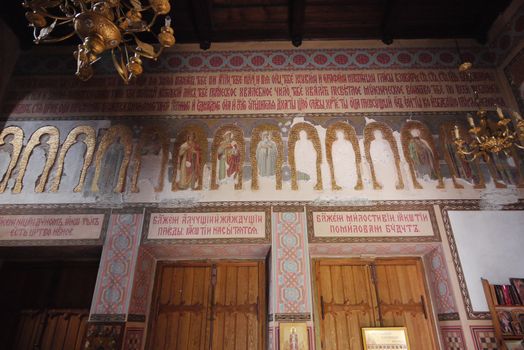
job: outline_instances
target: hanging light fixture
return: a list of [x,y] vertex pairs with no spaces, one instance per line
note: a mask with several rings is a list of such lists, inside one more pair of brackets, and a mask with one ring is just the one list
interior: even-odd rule
[[[144,5],[141,0],[24,0],[23,6],[30,10],[24,15],[34,29],[34,43],[54,43],[66,40],[76,35],[82,42],[74,53],[77,64],[76,76],[84,82],[93,76],[93,65],[105,51],[110,51],[115,69],[126,84],[143,72],[142,58],[157,59],[164,49],[175,45],[175,39],[170,17],[166,16],[163,24],[157,35],[153,33],[153,27],[160,17],[168,14],[171,8],[168,0],[148,0],[148,4]],[[161,45],[157,51],[152,44],[143,38],[147,34]]]
[[[487,162],[492,155],[502,152],[507,156],[512,156],[512,151],[516,149],[524,150],[524,120],[518,112],[504,109],[496,106],[496,117],[490,118],[490,112],[480,107],[479,98],[479,94],[475,87],[471,84],[477,108],[476,115],[478,119],[477,123],[472,115],[468,112],[467,117],[469,127],[470,141],[467,143],[460,133],[460,127],[457,125],[454,126],[453,136],[454,142],[457,147],[457,151],[461,158],[467,161],[472,161],[481,157]],[[466,79],[471,83],[472,79],[471,75],[472,63],[465,60],[459,67],[459,71],[466,75]],[[509,127],[513,122],[514,128]]]

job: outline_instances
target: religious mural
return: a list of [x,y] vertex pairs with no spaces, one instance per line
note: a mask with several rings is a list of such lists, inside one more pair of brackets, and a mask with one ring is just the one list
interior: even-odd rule
[[[329,191],[409,190],[484,189],[488,183],[495,187],[523,187],[522,172],[522,152],[515,150],[507,155],[502,154],[489,158],[467,162],[459,156],[452,140],[453,122],[449,120],[427,124],[420,120],[379,118],[375,119],[356,119],[342,115],[337,120],[324,123],[318,118],[297,118],[289,120],[286,127],[270,118],[251,126],[250,122],[207,121],[203,119],[195,124],[178,126],[162,121],[145,125],[124,123],[96,127],[68,122],[70,127],[43,125],[32,132],[25,132],[23,125],[7,124],[0,134],[0,193],[10,189],[13,194],[22,193],[23,189],[37,193],[82,192],[86,195],[100,193],[139,193],[162,192],[166,181],[171,182],[170,191],[238,190],[243,188],[243,182],[247,181],[252,191],[264,189],[300,191],[323,191],[324,180],[330,182]],[[72,173],[67,168],[72,161],[78,163],[73,179],[68,177],[67,185],[61,186],[62,179]],[[469,137],[464,126],[460,125],[459,132],[465,139]],[[86,182],[90,185],[88,189],[83,188]],[[26,141],[24,134],[31,135]]]

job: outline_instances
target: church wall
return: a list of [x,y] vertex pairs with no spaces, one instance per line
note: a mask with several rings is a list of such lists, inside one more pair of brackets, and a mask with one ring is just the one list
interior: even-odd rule
[[[104,334],[104,327],[115,329],[115,338],[126,350],[144,345],[156,262],[163,260],[238,258],[264,259],[270,254],[268,347],[278,349],[279,322],[295,321],[307,322],[311,348],[319,347],[311,259],[332,257],[417,256],[423,259],[442,349],[484,349],[483,340],[493,331],[488,319],[469,313],[460,268],[455,263],[462,250],[452,233],[460,228],[447,215],[455,210],[520,210],[511,223],[522,219],[523,179],[517,164],[500,162],[497,174],[491,174],[485,163],[462,163],[450,147],[451,125],[458,120],[466,131],[465,112],[475,110],[470,87],[456,70],[459,60],[452,41],[401,41],[386,48],[374,42],[311,42],[292,50],[287,43],[215,45],[209,52],[182,45],[144,67],[147,74],[125,87],[102,61],[93,80],[85,84],[74,80],[74,60],[63,59],[66,53],[28,53],[21,55],[1,110],[6,122],[0,157],[0,231],[0,245],[55,244],[63,238],[61,231],[50,230],[45,238],[31,228],[34,222],[21,222],[14,233],[8,220],[21,213],[66,215],[88,213],[105,217],[96,228],[104,247],[91,313],[91,335]],[[486,107],[515,105],[497,63],[498,56],[470,42],[462,42],[462,53],[475,63],[474,80],[481,88],[481,101]],[[87,225],[68,226],[64,228],[70,235],[64,242],[75,242],[88,230]],[[155,216],[168,218],[161,237],[152,237]],[[465,259],[462,266],[465,272],[472,265]],[[316,213],[329,219],[316,222]],[[189,221],[200,229],[189,229]],[[373,214],[373,223],[364,222]]]

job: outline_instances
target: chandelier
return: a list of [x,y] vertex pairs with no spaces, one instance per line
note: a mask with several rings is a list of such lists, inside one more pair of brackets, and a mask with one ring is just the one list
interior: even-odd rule
[[[479,120],[476,124],[472,115],[468,113],[467,118],[469,126],[469,132],[470,137],[467,138],[461,135],[459,125],[454,125],[454,135],[453,139],[454,143],[457,147],[457,151],[461,158],[467,161],[473,161],[478,158],[482,157],[487,162],[492,154],[496,154],[503,152],[507,157],[512,156],[512,152],[516,149],[524,150],[524,121],[520,114],[515,111],[503,110],[497,106],[496,109],[496,117],[490,118],[489,112],[480,107],[478,91],[473,87],[474,96],[478,107],[476,114]],[[459,67],[459,71],[466,74],[467,79],[471,82],[471,75],[470,70],[473,65],[469,62],[464,62]],[[513,124],[513,129],[509,126]]]
[[[175,45],[175,39],[170,17],[166,16],[158,34],[154,34],[155,24],[160,17],[169,13],[171,7],[168,0],[148,0],[147,6],[140,0],[24,0],[23,4],[29,11],[24,15],[34,29],[34,40],[35,44],[44,43],[54,43],[66,40],[76,35],[82,40],[74,54],[77,64],[76,76],[84,82],[93,77],[93,65],[104,52],[110,52],[115,69],[126,84],[143,72],[142,58],[155,59],[162,53],[163,49]],[[151,42],[147,42],[146,36],[152,37],[161,45],[157,51]]]

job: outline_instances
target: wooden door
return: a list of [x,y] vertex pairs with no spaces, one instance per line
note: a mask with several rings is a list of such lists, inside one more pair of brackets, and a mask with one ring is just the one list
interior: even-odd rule
[[396,259],[392,260],[377,260],[374,265],[376,280],[376,286],[382,320],[382,326],[386,327],[403,326],[407,327],[410,344],[412,349],[425,349],[429,350],[438,349],[436,341],[429,300],[425,285],[423,268],[420,259]]
[[425,287],[423,270],[420,259],[379,259],[371,261],[344,259],[336,259],[316,260],[315,265],[317,300],[317,311],[319,316],[321,343],[322,349],[333,350],[362,350],[362,341],[361,328],[366,327],[406,326],[412,349],[436,350],[437,348],[432,316]]
[[208,349],[207,322],[208,324],[209,289],[211,278],[211,265],[199,264],[201,265],[186,266],[166,265],[161,267],[157,296],[156,313],[151,329],[152,338],[151,349],[188,349]]
[[211,263],[193,263],[159,264],[150,329],[149,349],[160,350],[211,349],[215,350],[228,349],[264,349],[265,303],[265,272],[263,262],[221,262]]

